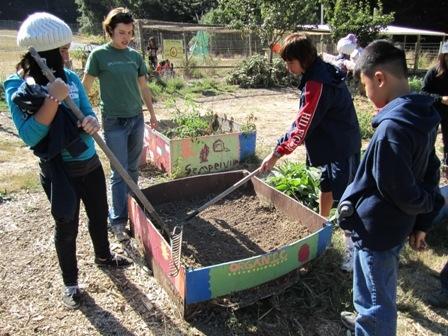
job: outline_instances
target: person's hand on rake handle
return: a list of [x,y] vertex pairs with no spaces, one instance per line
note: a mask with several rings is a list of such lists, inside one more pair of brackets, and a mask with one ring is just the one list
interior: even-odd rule
[[92,116],[86,116],[82,121],[82,123],[80,123],[80,127],[82,127],[85,132],[91,135],[92,135],[99,131],[100,127],[98,122],[96,118]]
[[274,152],[273,152],[267,156],[263,161],[261,164],[260,169],[260,173],[270,172],[275,165],[279,158],[279,156]]
[[69,88],[65,82],[60,78],[55,78],[57,79],[53,82],[48,83],[48,95],[56,99],[60,102],[61,102],[68,96],[69,92]]

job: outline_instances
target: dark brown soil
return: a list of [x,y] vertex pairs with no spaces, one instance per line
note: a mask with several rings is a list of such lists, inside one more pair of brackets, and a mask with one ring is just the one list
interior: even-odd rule
[[209,199],[196,199],[196,200],[162,204],[156,208],[164,220],[172,226],[184,224],[182,252],[182,257],[185,264],[190,267],[207,266],[259,255],[297,240],[310,234],[309,230],[298,220],[294,223],[274,207],[263,203],[252,193],[244,193],[236,191],[222,200],[206,209],[197,216],[185,224],[183,220],[189,211],[198,208],[206,203]]

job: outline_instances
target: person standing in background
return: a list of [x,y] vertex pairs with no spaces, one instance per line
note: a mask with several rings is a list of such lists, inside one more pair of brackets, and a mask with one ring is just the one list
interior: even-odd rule
[[157,66],[158,62],[157,60],[157,56],[158,46],[155,37],[151,36],[149,39],[147,48],[148,56],[148,62],[149,64],[152,68],[152,70],[155,70]]
[[442,164],[445,168],[448,164],[448,42],[445,42],[442,46],[438,56],[437,65],[429,70],[424,77],[423,82],[422,92],[430,95],[436,98],[436,106],[441,118],[441,125],[443,144],[443,153]]
[[[108,146],[135,182],[138,183],[138,167],[143,146],[144,128],[144,118],[142,108],[142,98],[150,114],[150,126],[155,129],[158,124],[153,108],[151,94],[146,82],[147,70],[143,58],[137,51],[129,47],[134,34],[134,19],[127,9],[121,7],[110,10],[103,23],[103,29],[110,38],[109,42],[93,50],[88,58],[82,83],[89,93],[94,80],[98,77],[100,88],[100,104],[105,141]],[[126,227],[128,220],[127,200],[128,188],[126,183],[116,170],[112,168],[111,182],[112,202],[109,212],[109,219],[112,231],[120,241],[128,238]]]

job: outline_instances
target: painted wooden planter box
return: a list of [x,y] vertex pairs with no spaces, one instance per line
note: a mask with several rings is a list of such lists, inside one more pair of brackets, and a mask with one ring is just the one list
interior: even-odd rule
[[[174,277],[169,275],[169,268],[172,252],[170,246],[150,220],[146,217],[144,212],[135,199],[129,197],[129,210],[131,221],[131,227],[135,237],[143,248],[146,260],[152,269],[155,277],[172,299],[184,316],[188,313],[189,309],[202,302],[240,292],[258,288],[266,284],[296,273],[302,265],[324,253],[331,240],[332,232],[332,226],[322,217],[293,199],[271,187],[258,178],[254,177],[247,183],[247,188],[252,188],[258,198],[264,202],[269,202],[285,215],[289,220],[294,221],[300,220],[302,224],[307,226],[311,234],[303,238],[264,254],[244,259],[198,268],[188,268],[181,266],[180,272]],[[211,194],[220,193],[248,174],[248,171],[233,171],[183,178],[156,185],[142,190],[156,208],[158,204],[196,197],[205,197]]]
[[166,172],[175,177],[180,177],[225,171],[234,169],[243,160],[255,154],[256,132],[242,133],[240,125],[230,120],[219,118],[219,129],[226,133],[217,135],[203,136],[192,138],[170,139],[158,131],[152,129],[147,125],[145,125],[144,145],[142,156],[142,164],[149,162]]

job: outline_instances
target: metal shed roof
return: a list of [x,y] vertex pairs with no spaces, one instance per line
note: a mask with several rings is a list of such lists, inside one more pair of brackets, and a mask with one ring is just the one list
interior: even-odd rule
[[[434,31],[412,28],[402,27],[391,25],[383,29],[382,33],[386,35],[415,35],[434,36],[438,36],[443,37],[448,36],[448,34],[443,32]],[[328,34],[332,31],[328,25],[304,25],[303,28],[307,31],[313,33]]]

